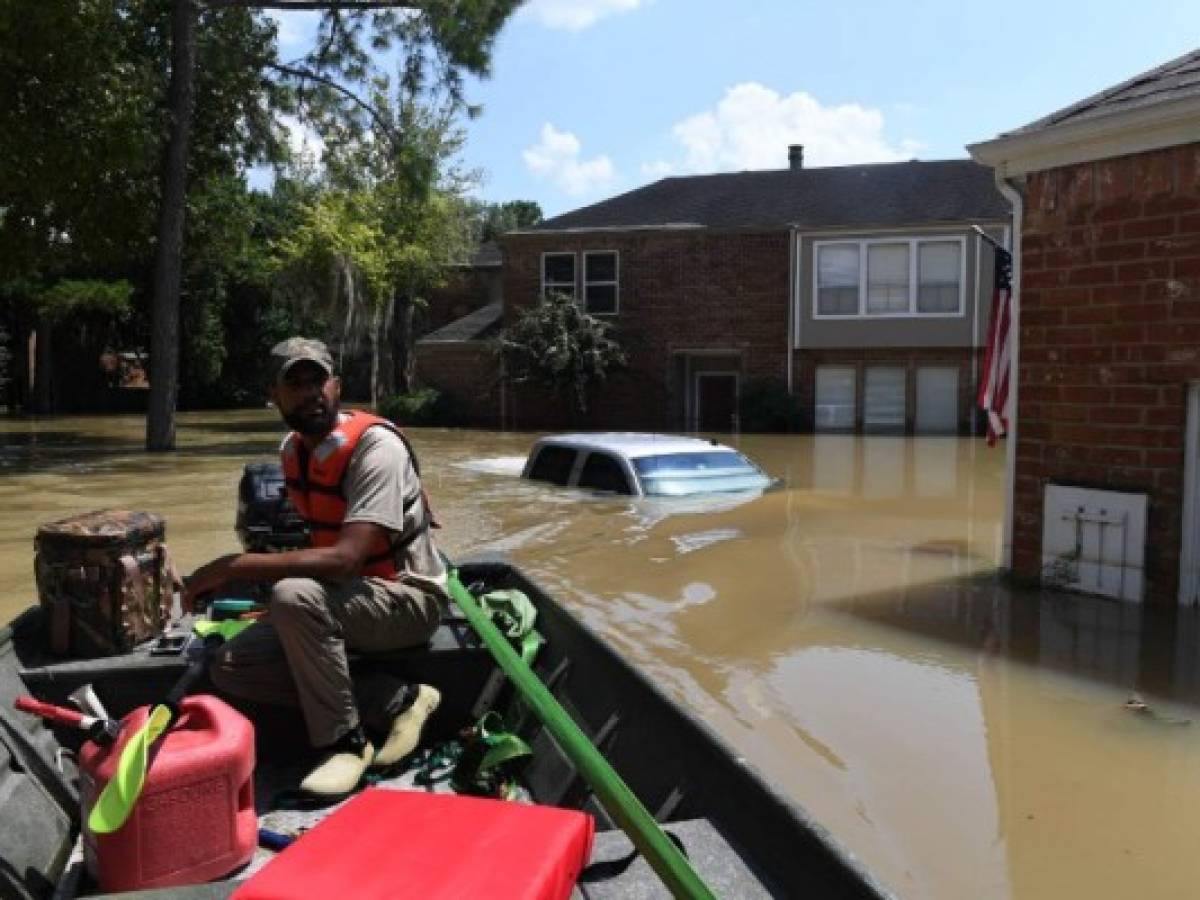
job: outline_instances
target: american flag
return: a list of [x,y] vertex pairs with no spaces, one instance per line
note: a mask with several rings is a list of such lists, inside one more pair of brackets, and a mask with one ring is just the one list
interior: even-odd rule
[[978,394],[978,405],[987,415],[987,442],[990,447],[1007,432],[1008,421],[1005,414],[1010,386],[1012,293],[1011,284],[1012,260],[1010,253],[998,245],[993,245],[995,254],[995,279],[983,372]]

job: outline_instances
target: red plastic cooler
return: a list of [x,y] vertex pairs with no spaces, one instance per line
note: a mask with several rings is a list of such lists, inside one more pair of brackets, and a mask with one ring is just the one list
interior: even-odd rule
[[257,823],[253,792],[254,730],[250,721],[214,696],[198,695],[183,699],[178,719],[153,747],[142,793],[124,825],[112,834],[94,835],[86,827],[91,807],[114,771],[125,741],[147,721],[150,707],[140,707],[125,717],[120,739],[107,749],[87,741],[80,752],[85,860],[89,871],[104,891],[113,892],[199,883],[223,876],[249,861],[257,844]]
[[590,854],[595,826],[591,816],[580,811],[473,797],[376,788],[364,791],[304,835],[235,891],[232,900],[329,900],[336,897],[369,900],[567,900]]

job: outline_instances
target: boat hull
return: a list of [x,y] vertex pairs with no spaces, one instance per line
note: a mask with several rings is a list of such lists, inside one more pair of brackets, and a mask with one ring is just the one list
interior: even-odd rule
[[[538,628],[546,639],[534,669],[647,808],[678,835],[701,873],[720,896],[815,897],[880,897],[889,895],[862,864],[795,803],[770,785],[708,726],[666,694],[525,573],[500,558],[476,557],[460,565],[461,581],[493,589],[516,588],[526,593],[538,609]],[[0,635],[0,754],[16,755],[25,772],[0,767],[0,796],[21,797],[31,821],[29,841],[0,837],[0,895],[45,897],[64,876],[68,854],[78,834],[77,778],[68,761],[60,774],[55,753],[73,739],[11,711],[13,697],[24,691],[58,703],[77,685],[91,682],[115,715],[159,698],[187,660],[151,657],[145,652],[98,660],[55,664],[41,658],[39,612],[33,609]],[[355,659],[355,667],[382,667],[411,680],[437,684],[445,699],[429,730],[430,740],[453,735],[487,704],[496,666],[463,621],[451,618],[426,648]],[[518,729],[535,751],[522,776],[535,802],[587,810],[597,818],[599,854],[619,855],[624,835],[607,833],[613,822],[541,724],[527,714]],[[259,782],[271,784],[270,768],[303,741],[295,713],[248,710],[259,729]],[[649,870],[642,861],[607,879],[594,879],[578,888],[582,897],[666,896],[665,888],[645,885]],[[233,882],[173,890],[172,896],[225,896]],[[504,686],[491,700],[502,709],[512,702],[511,687]],[[6,800],[0,809],[0,820],[9,821],[14,811]],[[261,814],[271,801],[265,792],[258,801]]]

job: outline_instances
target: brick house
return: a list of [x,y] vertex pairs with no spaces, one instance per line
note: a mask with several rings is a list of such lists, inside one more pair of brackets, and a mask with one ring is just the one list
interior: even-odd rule
[[1014,574],[1088,591],[1157,603],[1196,603],[1200,593],[1200,509],[1195,462],[1200,451],[1200,74],[1199,50],[1025,126],[968,148],[976,159],[992,167],[1016,211],[1019,253],[1015,265],[1018,330],[1016,394],[1011,398],[1016,441],[1010,441],[1006,551]]
[[[793,146],[787,169],[666,179],[501,237],[504,322],[551,289],[572,294],[592,314],[609,319],[630,360],[629,369],[607,381],[590,414],[590,426],[724,432],[738,427],[738,400],[749,380],[765,380],[798,398],[805,428],[848,431],[967,432],[974,428],[973,397],[990,299],[992,254],[980,251],[971,226],[980,226],[998,240],[1006,240],[1011,212],[987,169],[967,159],[805,169],[801,147]],[[472,424],[545,429],[566,424],[567,412],[529,391],[500,388],[493,355],[482,338],[495,325],[478,311],[473,322],[453,323],[418,344],[419,377],[464,400]]]
[[468,261],[447,267],[444,283],[431,292],[419,323],[421,334],[437,330],[489,304],[499,304],[502,297],[502,259],[499,245],[490,241],[482,244]]
[[[1011,213],[987,169],[967,160],[804,168],[802,147],[791,147],[788,169],[669,178],[546,221],[532,230],[502,236],[504,313],[506,322],[547,290],[570,292],[593,315],[610,319],[630,358],[629,372],[608,382],[597,404],[592,425],[725,432],[737,427],[738,397],[749,379],[768,379],[799,398],[806,426],[830,430],[968,431],[973,425],[971,402],[990,296],[992,254],[979,254],[973,224],[1004,240]],[[514,398],[510,412],[521,427],[546,426],[544,404]]]

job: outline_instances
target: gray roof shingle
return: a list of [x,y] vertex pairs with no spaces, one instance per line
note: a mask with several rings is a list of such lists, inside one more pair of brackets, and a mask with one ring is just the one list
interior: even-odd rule
[[485,339],[495,331],[502,319],[502,304],[498,301],[486,305],[420,338],[417,343],[435,343],[456,342]]
[[992,170],[973,161],[964,159],[745,172],[669,178],[547,220],[531,230],[536,231],[603,228],[614,229],[682,226],[737,229],[742,228],[901,226],[921,223],[954,222],[1006,218],[1010,208],[995,186]]
[[1029,134],[1067,123],[1079,122],[1188,97],[1200,97],[1200,48],[1066,107],[1022,127],[1002,134],[1000,138]]

